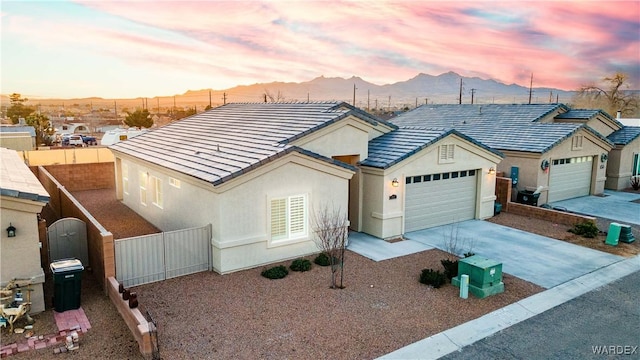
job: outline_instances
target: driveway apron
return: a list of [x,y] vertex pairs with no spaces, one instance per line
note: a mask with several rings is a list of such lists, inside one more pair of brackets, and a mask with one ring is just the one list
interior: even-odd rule
[[624,192],[605,190],[603,196],[587,196],[560,201],[551,203],[551,207],[562,207],[572,212],[596,217],[609,219],[629,224],[640,225],[640,203],[635,201],[640,200],[640,194]]
[[407,239],[448,251],[447,243],[457,242],[457,255],[461,256],[466,252],[471,251],[476,254],[502,263],[504,272],[533,283],[548,289],[589,273],[610,264],[622,261],[622,257],[519,230],[480,220],[470,220],[464,222],[411,232],[404,235]]

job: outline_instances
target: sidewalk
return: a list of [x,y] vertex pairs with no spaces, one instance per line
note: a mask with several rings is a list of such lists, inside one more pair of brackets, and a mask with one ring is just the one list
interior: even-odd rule
[[381,357],[379,359],[436,359],[459,350],[478,341],[575,298],[640,270],[640,256],[636,256],[606,266],[532,296],[476,319],[417,342]]

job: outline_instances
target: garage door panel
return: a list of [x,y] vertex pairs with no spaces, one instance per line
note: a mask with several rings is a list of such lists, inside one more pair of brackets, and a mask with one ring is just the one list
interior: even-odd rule
[[550,168],[550,173],[548,202],[559,201],[572,198],[589,195],[590,191],[593,161],[591,157],[577,157],[579,158],[560,159],[554,160],[553,164]]
[[428,181],[416,183],[412,181],[406,185],[405,211],[405,232],[413,231],[475,218],[476,176],[466,176],[453,178]]

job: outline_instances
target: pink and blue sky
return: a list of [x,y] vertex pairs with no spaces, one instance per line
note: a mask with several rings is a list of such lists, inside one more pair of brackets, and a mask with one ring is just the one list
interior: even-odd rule
[[640,1],[263,1],[2,1],[1,5],[1,94],[20,93],[28,97],[57,97],[64,98],[98,96],[108,98],[168,96],[198,89],[222,90],[238,85],[277,81],[294,82],[307,81],[321,75],[328,77],[358,77],[379,85],[403,81],[422,73],[437,75],[448,71],[527,86],[532,72],[535,86],[572,90],[617,72],[628,73],[632,89],[640,89]]

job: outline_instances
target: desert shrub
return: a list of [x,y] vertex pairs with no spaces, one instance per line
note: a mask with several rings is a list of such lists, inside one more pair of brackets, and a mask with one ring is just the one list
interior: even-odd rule
[[441,272],[436,270],[430,269],[423,269],[420,278],[420,283],[433,286],[435,288],[440,288],[446,281],[445,275]]
[[592,222],[587,221],[581,223],[575,224],[573,228],[569,229],[569,232],[573,233],[577,235],[582,236],[586,238],[595,238],[598,234],[599,231],[596,225]]
[[464,253],[464,257],[467,258],[475,255],[475,253],[471,252],[466,252],[468,253]]
[[288,275],[288,271],[285,266],[281,265],[264,270],[261,274],[262,276],[271,279],[280,279],[285,277]]
[[441,263],[444,268],[444,274],[446,278],[450,281],[452,278],[457,276],[458,272],[458,260],[454,260],[444,259],[440,261],[442,262]]
[[296,271],[303,272],[308,271],[311,269],[312,265],[311,261],[306,259],[300,258],[293,260],[292,265],[291,263],[290,268],[292,271]]
[[328,266],[330,265],[330,261],[329,257],[325,252],[321,253],[314,259],[314,263],[320,266]]

